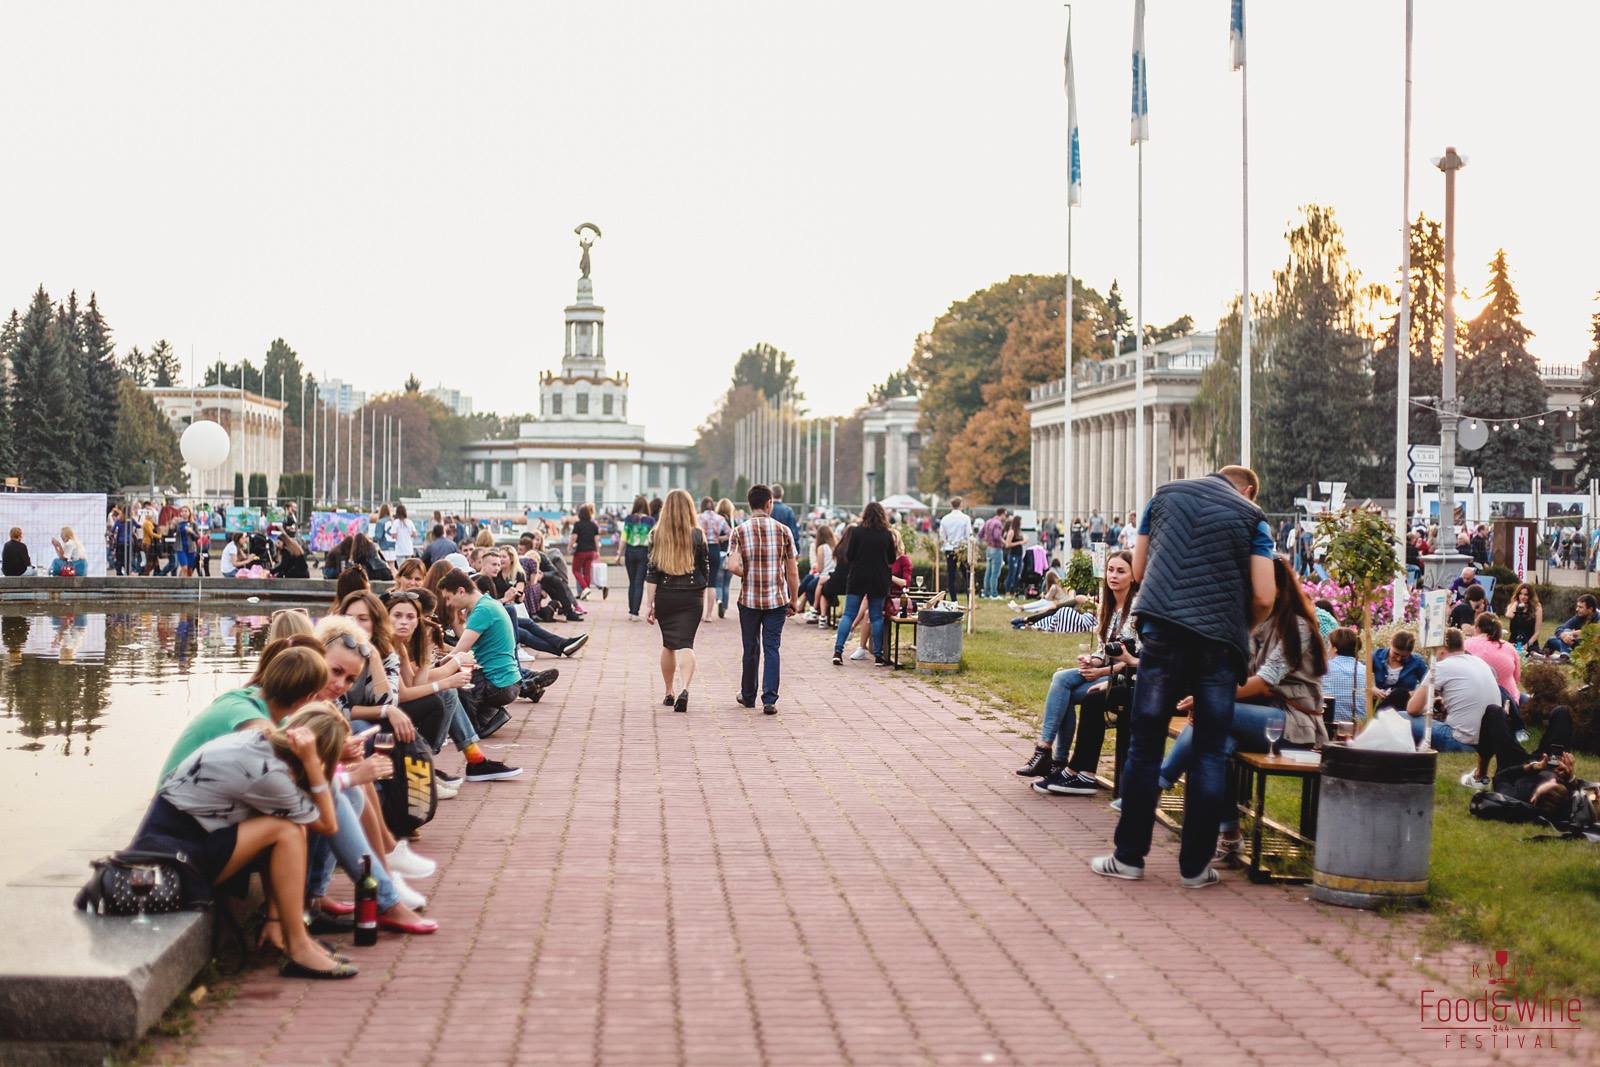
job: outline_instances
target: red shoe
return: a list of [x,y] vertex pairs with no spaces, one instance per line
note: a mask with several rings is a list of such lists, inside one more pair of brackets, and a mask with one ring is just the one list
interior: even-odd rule
[[326,914],[338,916],[353,914],[355,910],[355,904],[351,902],[341,902],[325,898],[317,909]]
[[439,927],[437,922],[429,919],[420,919],[415,922],[407,923],[385,917],[380,915],[377,921],[379,928],[399,933],[422,935],[435,933]]

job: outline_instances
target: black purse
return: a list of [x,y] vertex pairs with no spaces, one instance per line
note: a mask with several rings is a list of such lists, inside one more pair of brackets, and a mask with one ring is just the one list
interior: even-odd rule
[[[204,910],[211,904],[210,887],[202,874],[184,855],[136,850],[124,850],[91,862],[93,874],[74,899],[74,908],[104,915],[129,916],[140,913],[159,914],[189,909]],[[141,902],[131,887],[131,871],[141,867],[155,867],[160,872],[158,882]]]

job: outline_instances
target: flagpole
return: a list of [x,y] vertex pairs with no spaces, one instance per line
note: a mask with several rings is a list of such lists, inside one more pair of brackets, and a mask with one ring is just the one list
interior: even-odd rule
[[1136,468],[1134,500],[1136,511],[1142,514],[1149,474],[1145,436],[1145,392],[1143,288],[1143,191],[1142,140],[1137,145],[1138,160],[1137,175],[1137,220],[1136,319],[1135,460]]
[[1067,266],[1065,289],[1062,495],[1059,528],[1065,530],[1070,526],[1073,503],[1074,471],[1073,422],[1072,418],[1073,380],[1072,368],[1074,307],[1072,219],[1079,175],[1079,152],[1071,58],[1071,33],[1072,5],[1067,3],[1068,19],[1066,57],[1069,115],[1069,161],[1066,240]]
[[[1409,291],[1411,266],[1409,204],[1412,113],[1412,72],[1413,0],[1407,0],[1405,14],[1404,105],[1402,216],[1402,270],[1400,304],[1397,322],[1397,371],[1395,469],[1395,546],[1397,565],[1405,567],[1405,529],[1407,524],[1409,427],[1409,362],[1410,358],[1409,339],[1411,312]],[[1452,472],[1442,472],[1440,477],[1449,477]]]
[[[1248,65],[1240,54],[1235,58],[1241,74],[1242,211],[1241,225],[1242,257],[1240,383],[1240,465],[1249,468],[1252,463],[1252,323],[1248,257]],[[1239,0],[1241,23],[1243,0]]]

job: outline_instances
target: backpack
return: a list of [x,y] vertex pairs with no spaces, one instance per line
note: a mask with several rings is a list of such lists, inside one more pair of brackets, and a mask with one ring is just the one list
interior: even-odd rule
[[1517,823],[1547,822],[1533,805],[1501,793],[1487,791],[1475,793],[1469,801],[1469,813],[1484,820]]
[[398,837],[407,837],[433,818],[438,801],[432,752],[420,735],[408,742],[397,739],[390,755],[394,769],[394,776],[377,782],[382,813],[387,827]]

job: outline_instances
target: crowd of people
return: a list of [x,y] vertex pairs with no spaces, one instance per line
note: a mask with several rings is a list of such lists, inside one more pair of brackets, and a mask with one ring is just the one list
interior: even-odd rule
[[[1184,887],[1216,885],[1219,868],[1239,865],[1238,799],[1225,761],[1235,752],[1266,752],[1277,738],[1287,748],[1321,748],[1333,732],[1348,739],[1369,719],[1369,707],[1405,714],[1418,746],[1477,755],[1461,785],[1515,795],[1558,824],[1582,788],[1568,746],[1573,728],[1569,709],[1554,708],[1534,752],[1522,716],[1521,665],[1528,656],[1568,656],[1600,607],[1588,593],[1541,647],[1543,608],[1532,583],[1515,587],[1502,617],[1494,612],[1472,566],[1451,584],[1449,625],[1431,666],[1418,652],[1415,632],[1399,628],[1369,657],[1362,657],[1359,635],[1332,616],[1333,604],[1307,598],[1296,557],[1254,503],[1259,482],[1246,468],[1229,467],[1214,475],[1161,486],[1136,524],[1082,523],[1083,543],[1130,545],[1107,555],[1098,598],[1081,597],[1066,588],[1053,565],[1042,599],[1022,606],[1014,625],[1091,635],[1091,650],[1054,674],[1043,704],[1039,739],[1019,774],[1046,796],[1095,796],[1104,786],[1098,771],[1108,721],[1121,726],[1119,821],[1113,851],[1092,861],[1094,872],[1113,878],[1142,879],[1158,794],[1184,780],[1185,815],[1178,866]],[[1009,565],[1003,515],[982,530],[991,575]],[[1182,715],[1186,723],[1169,749],[1167,722]]]

